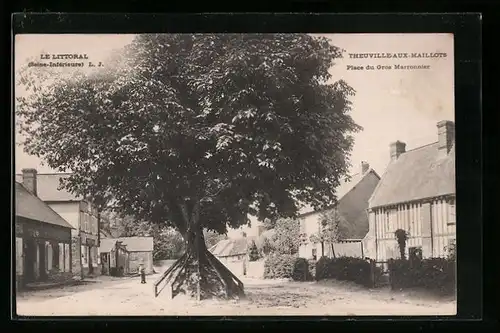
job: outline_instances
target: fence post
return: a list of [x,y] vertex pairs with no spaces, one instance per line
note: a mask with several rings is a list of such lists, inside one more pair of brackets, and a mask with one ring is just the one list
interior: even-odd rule
[[371,287],[374,288],[376,287],[375,267],[375,261],[371,259],[370,258],[369,264],[370,262],[370,267]]
[[393,289],[394,291],[394,288],[392,274],[391,267],[392,259],[389,259],[387,262],[388,268],[387,266],[388,272],[389,283],[392,291]]

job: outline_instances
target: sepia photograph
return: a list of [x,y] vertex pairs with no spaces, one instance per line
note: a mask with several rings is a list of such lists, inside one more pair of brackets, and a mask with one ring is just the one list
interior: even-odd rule
[[381,316],[432,316],[457,314],[456,279],[456,229],[454,35],[449,33],[331,34],[301,33],[145,33],[141,34],[15,34],[14,39],[14,111],[15,119],[14,225],[15,313],[19,316]]

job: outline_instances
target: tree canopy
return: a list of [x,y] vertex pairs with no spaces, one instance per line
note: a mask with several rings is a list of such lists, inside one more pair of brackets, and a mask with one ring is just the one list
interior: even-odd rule
[[331,245],[333,250],[333,244],[338,242],[340,238],[339,228],[340,222],[340,215],[336,209],[328,209],[320,213],[319,228],[319,232],[315,233],[310,236],[310,241],[313,243],[320,243],[322,250],[321,256],[324,257],[325,244]]
[[16,110],[22,121],[25,152],[42,158],[51,167],[58,170],[70,169],[73,173],[64,186],[74,193],[93,196],[100,206],[105,205],[137,219],[169,224],[184,233],[190,215],[199,214],[200,227],[224,233],[227,226],[236,227],[247,223],[247,214],[252,214],[261,219],[296,215],[299,201],[318,208],[331,204],[335,199],[334,189],[348,170],[350,153],[353,143],[352,134],[361,128],[351,119],[349,98],[355,91],[343,81],[331,77],[329,70],[341,53],[340,49],[330,44],[329,40],[304,34],[145,34],[138,36],[102,68],[88,74],[81,73],[51,81],[37,82],[33,69],[21,72],[21,82],[29,93],[29,97],[19,97]]
[[276,226],[274,229],[275,233],[272,237],[271,241],[276,252],[282,254],[288,254],[292,255],[298,253],[300,245],[300,223],[298,220],[290,218],[281,218],[276,221]]

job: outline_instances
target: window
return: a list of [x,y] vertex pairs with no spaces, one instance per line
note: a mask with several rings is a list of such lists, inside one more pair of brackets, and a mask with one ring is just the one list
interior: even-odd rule
[[89,217],[88,213],[85,212],[84,214],[85,220],[84,218],[85,222],[85,232],[89,232],[90,230],[90,228],[89,223],[90,225]]
[[81,248],[82,266],[87,266],[88,264],[88,247],[84,245],[82,245]]
[[448,211],[448,220],[447,224],[450,225],[452,225],[456,223],[456,213],[455,200],[453,200],[449,202]]
[[98,263],[98,248],[96,247],[91,247],[92,259],[93,266],[96,267]]
[[318,249],[314,248],[312,250],[312,256],[313,260],[317,260],[317,250]]

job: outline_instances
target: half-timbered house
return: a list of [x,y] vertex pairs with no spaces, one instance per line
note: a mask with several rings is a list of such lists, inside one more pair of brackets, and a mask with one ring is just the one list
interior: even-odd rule
[[379,261],[400,257],[399,247],[394,232],[399,229],[406,231],[408,238],[406,242],[406,256],[418,255],[424,258],[445,256],[450,245],[455,242],[456,233],[455,202],[455,130],[454,123],[450,121],[442,121],[437,124],[437,131],[438,141],[430,144],[407,151],[405,143],[398,141],[390,144],[390,154],[391,160],[387,168],[369,201],[369,232],[363,241],[366,255]]

